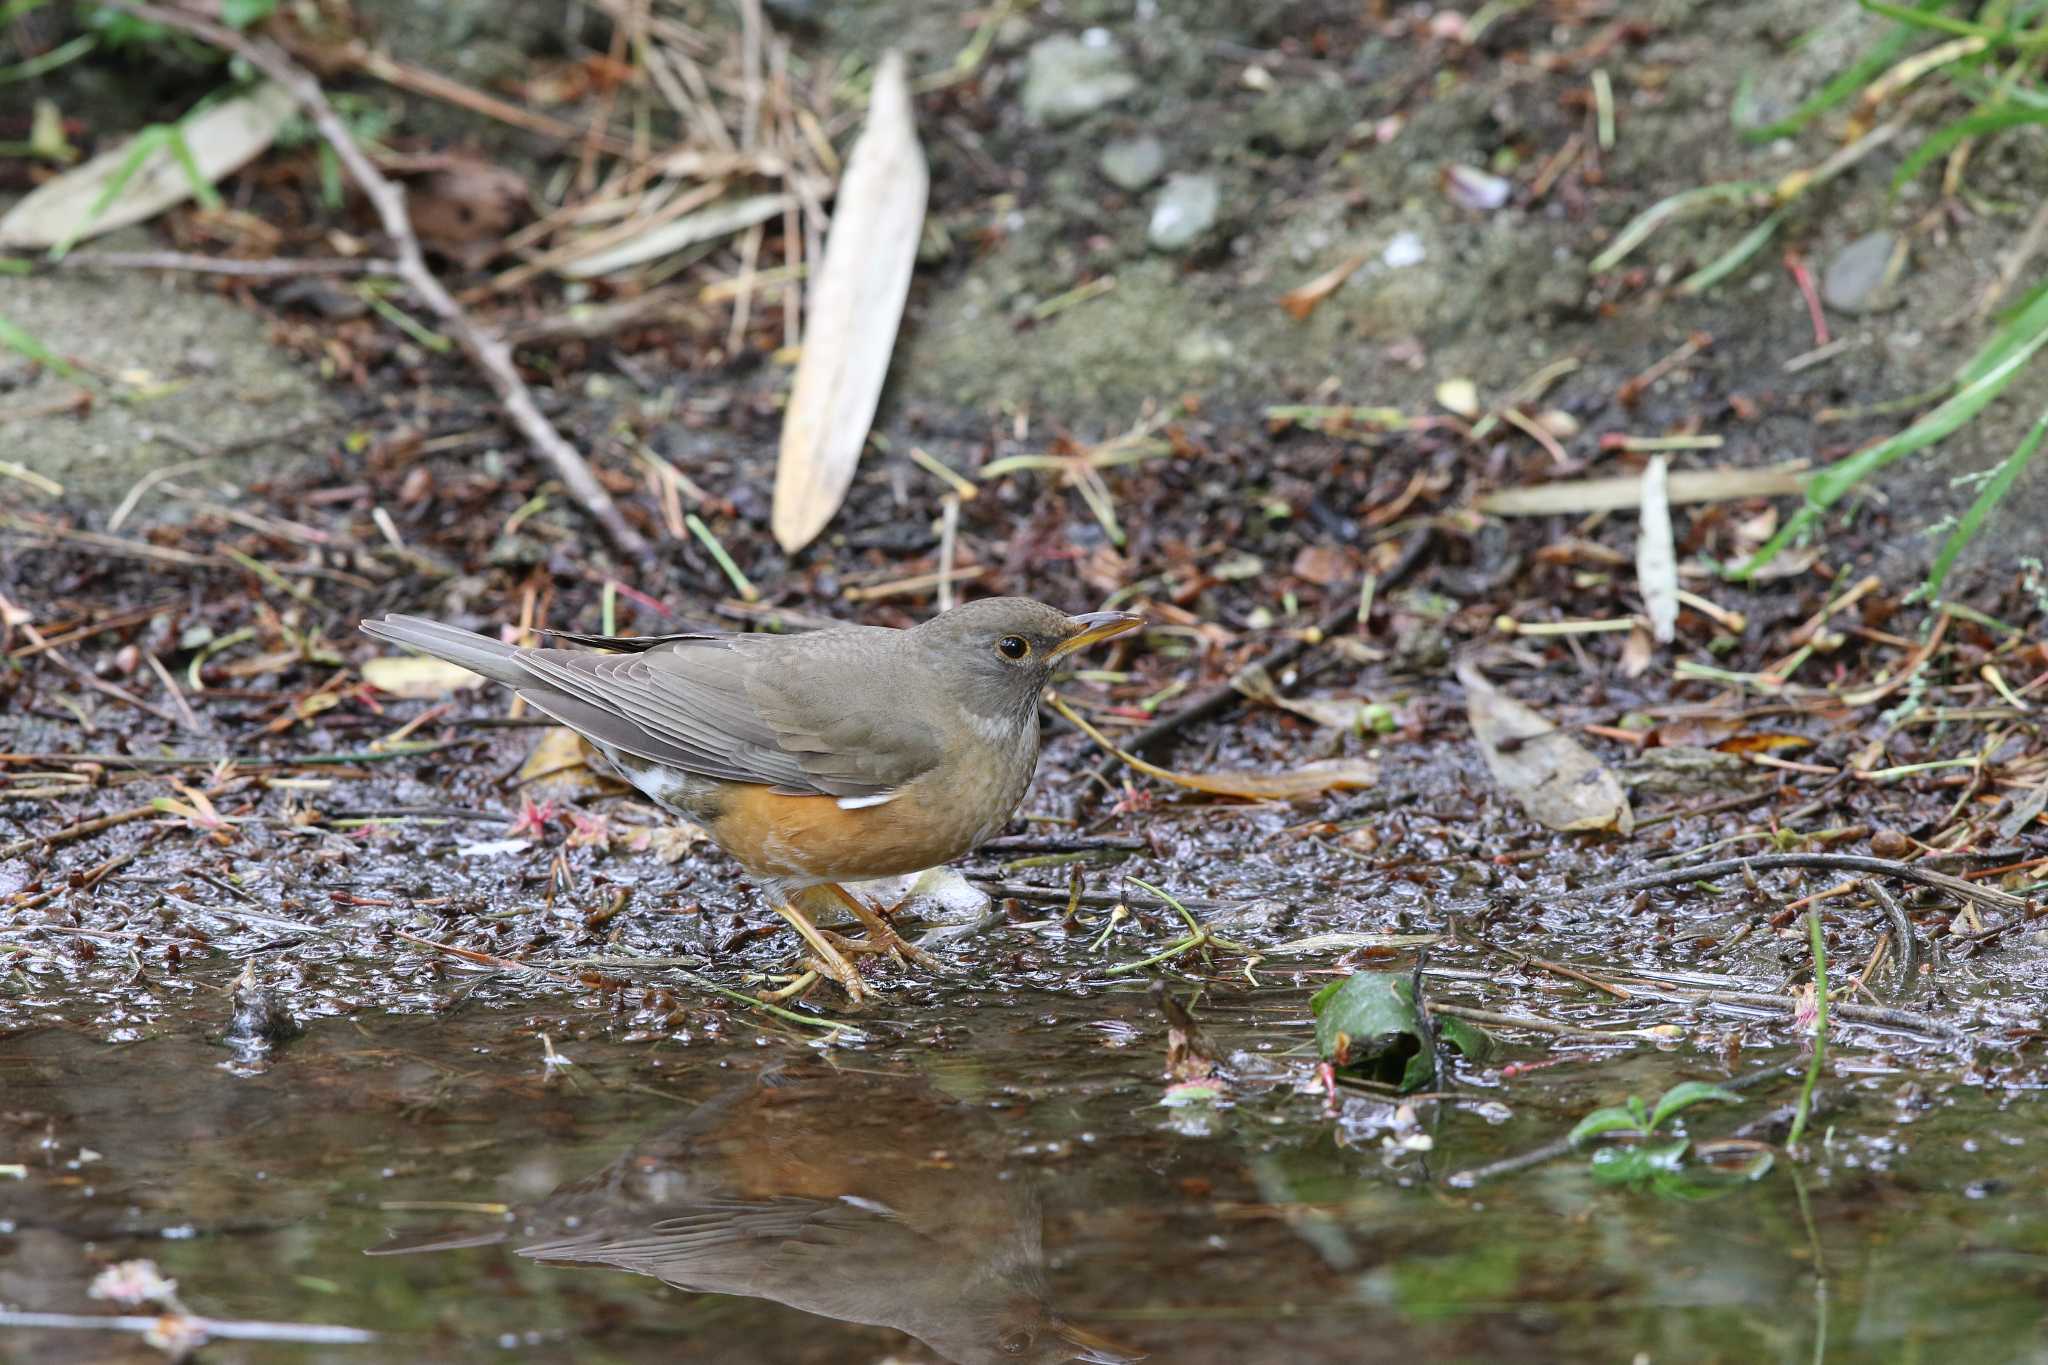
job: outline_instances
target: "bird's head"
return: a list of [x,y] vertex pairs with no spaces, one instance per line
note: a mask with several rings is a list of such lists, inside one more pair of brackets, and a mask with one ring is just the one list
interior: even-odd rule
[[978,712],[1004,718],[1030,714],[1056,665],[1073,652],[1140,628],[1144,619],[1128,613],[1108,611],[1070,615],[1034,600],[1014,597],[984,599],[966,603],[914,627],[911,634],[960,697]]

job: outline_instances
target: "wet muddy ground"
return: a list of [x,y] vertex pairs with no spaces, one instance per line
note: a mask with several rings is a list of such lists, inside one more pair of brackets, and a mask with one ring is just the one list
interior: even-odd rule
[[[1031,132],[1011,113],[1028,43],[1076,16],[1040,16],[996,47],[998,76],[928,97],[936,211],[963,245],[922,274],[883,435],[825,543],[785,557],[765,526],[781,388],[775,318],[726,357],[723,321],[523,353],[661,561],[624,564],[540,475],[460,373],[377,324],[274,320],[288,348],[346,361],[345,417],[224,478],[219,463],[85,493],[0,507],[0,1310],[104,1315],[88,1288],[111,1263],[149,1257],[208,1318],[377,1333],[373,1342],[214,1341],[202,1359],[972,1361],[1148,1354],[1156,1360],[2032,1360],[2047,1349],[2048,1230],[2037,1200],[2048,956],[2038,715],[2048,591],[2009,535],[1934,606],[1911,600],[1939,479],[1860,499],[1777,576],[1735,586],[1706,571],[1754,550],[1791,506],[1753,497],[1677,509],[1688,604],[1673,647],[1636,656],[1630,632],[1573,628],[1636,615],[1634,511],[1490,519],[1473,505],[1501,487],[1643,468],[1606,437],[1709,430],[1729,441],[1677,470],[1836,456],[1889,420],[1821,424],[1817,412],[1921,386],[1928,352],[1963,342],[1866,319],[1867,365],[1783,370],[1812,341],[1790,288],[1677,304],[1648,270],[1548,294],[1539,269],[1685,182],[1657,144],[1724,124],[1733,55],[1771,52],[1818,80],[1769,5],[1650,17],[1625,51],[1622,154],[1490,226],[1440,202],[1438,154],[1529,169],[1581,126],[1584,61],[1539,75],[1515,53],[1590,41],[1607,21],[1567,5],[1511,20],[1479,61],[1333,7],[1296,7],[1335,37],[1318,56],[1212,6],[1118,33],[1156,77],[1132,105],[1071,130]],[[1262,803],[1213,798],[1114,765],[1050,711],[1038,784],[1003,838],[962,865],[979,890],[911,911],[949,973],[876,966],[865,1010],[824,989],[770,1011],[754,995],[789,979],[792,945],[724,857],[588,774],[490,690],[404,698],[370,684],[358,619],[388,611],[569,629],[798,628],[822,616],[904,625],[934,610],[944,485],[905,454],[915,444],[967,474],[1019,453],[1076,454],[1143,419],[1156,449],[1103,473],[1124,544],[1056,474],[993,479],[957,511],[962,589],[1145,612],[1152,628],[1056,679],[1057,691],[1121,742],[1261,659],[1289,697],[1371,703],[1370,719],[1337,727],[1250,702],[1186,723],[1147,752],[1181,772],[1288,771],[1327,757],[1377,763],[1372,787]],[[1451,659],[1479,655],[1496,684],[1579,737],[1632,794],[1634,832],[1558,834],[1532,820],[1481,760]],[[1431,1007],[1497,1038],[1409,1095],[1322,1069],[1310,996],[1357,971],[1399,972]],[[1226,235],[1188,262],[1147,255],[1138,210],[1087,179],[1100,137],[1150,129],[1241,178]],[[1426,240],[1428,287],[1359,281],[1298,328],[1272,302],[1357,233],[1377,251],[1398,222]],[[1439,380],[1476,375],[1488,404],[1562,356],[1582,361],[1516,414],[1575,423],[1566,467],[1512,423],[1457,424],[1427,405]],[[1688,1081],[1735,1088],[1674,1121],[1693,1144],[1561,1142],[1588,1113]],[[1789,1141],[1815,1028],[1806,898],[1871,871],[1825,857],[1881,859],[1878,885],[1817,902],[1835,1003],[1808,1130]],[[130,1336],[0,1327],[0,1355],[34,1361],[162,1358]],[[1955,294],[2010,221],[1961,222],[1906,287]],[[687,472],[685,499],[762,597],[744,602],[620,433]],[[1403,428],[1269,420],[1269,404],[1396,403],[1436,419]],[[1742,853],[1808,859],[1613,891],[1597,887]],[[1400,111],[1427,135],[1410,161],[1344,130]],[[1119,288],[1040,324],[1029,305],[1113,268]],[[1256,66],[1302,104],[1306,142],[1245,83]],[[882,7],[851,7],[810,43],[869,42]],[[1145,886],[1175,895],[1218,943],[1168,957],[1188,925]],[[967,30],[921,16],[904,41],[944,55]],[[1704,325],[1719,339],[1635,384]],[[1976,904],[1899,868],[1969,877]],[[1176,344],[1209,331],[1242,344],[1189,358]],[[1121,337],[1120,368],[1079,343]]]

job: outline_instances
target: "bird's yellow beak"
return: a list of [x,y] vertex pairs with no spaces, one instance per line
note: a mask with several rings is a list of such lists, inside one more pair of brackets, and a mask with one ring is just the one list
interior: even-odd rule
[[1129,613],[1106,611],[1073,615],[1068,618],[1068,626],[1075,632],[1052,649],[1050,661],[1056,661],[1071,653],[1140,628],[1144,623],[1144,618]]
[[1056,1324],[1056,1331],[1073,1353],[1070,1358],[1092,1365],[1133,1365],[1146,1359],[1146,1353],[1088,1331],[1073,1323],[1062,1320]]

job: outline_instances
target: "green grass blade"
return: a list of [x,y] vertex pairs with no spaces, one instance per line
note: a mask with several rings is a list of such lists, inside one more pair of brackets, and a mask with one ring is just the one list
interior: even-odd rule
[[41,340],[4,316],[0,316],[0,347],[10,349],[72,381],[79,381],[83,378],[74,367],[47,347]]
[[1846,492],[1898,459],[1941,441],[1975,416],[2013,380],[2044,344],[2048,344],[2048,328],[2044,328],[1993,367],[1917,422],[1892,437],[1820,470],[1807,486],[1806,503],[1764,547],[1728,576],[1738,580],[1747,579],[1765,566]]
[[2003,130],[2018,125],[2048,123],[2048,111],[2029,107],[2012,107],[1987,111],[1954,120],[1928,136],[1904,160],[1892,179],[1891,190],[1896,193],[1915,178],[1930,164],[1963,140]]
[[2044,281],[2026,295],[2007,315],[2004,325],[1957,371],[1955,381],[1960,387],[1972,384],[1999,365],[2015,350],[2048,329],[2048,281]]
[[162,146],[168,134],[166,125],[151,125],[136,134],[131,147],[106,187],[90,207],[84,219],[51,248],[49,255],[52,260],[62,259],[90,226],[101,218],[151,154]]
[[0,68],[0,85],[7,85],[41,76],[90,53],[98,44],[97,38],[87,33],[38,56],[6,68]]
[[1867,11],[1890,18],[1917,29],[1946,33],[1962,37],[1978,37],[1994,43],[2011,42],[2011,36],[1999,29],[1955,18],[1939,12],[1940,7],[1926,4],[1910,7],[1891,4],[1881,0],[1858,0],[1859,5]]
[[1624,259],[1665,223],[1720,203],[1741,202],[1755,195],[1769,193],[1771,186],[1759,181],[1737,181],[1696,187],[1670,196],[1656,203],[1625,225],[1610,245],[1590,262],[1589,269],[1598,272],[1610,269]]
[[2010,489],[2038,451],[2048,433],[2048,412],[2044,412],[2020,444],[2002,463],[1947,538],[1930,570],[1926,581],[1928,594],[1937,598],[1946,577],[1960,553],[1975,536],[1988,516]]
[[1732,247],[1715,260],[1680,282],[1676,293],[1687,296],[1699,294],[1740,268],[1767,245],[1784,221],[1789,209],[1782,205],[1749,231]]
[[[1791,134],[1819,115],[1841,104],[1895,63],[1921,30],[1914,24],[1901,23],[1879,40],[1863,57],[1830,80],[1817,92],[1784,117],[1769,125],[1741,130],[1741,136],[1750,141],[1764,141]],[[1917,9],[1933,9],[1945,4],[1947,0],[1922,0]]]
[[206,210],[217,212],[225,206],[214,185],[203,175],[184,133],[183,121],[170,127],[166,140],[169,150],[184,172],[190,189],[196,201]]

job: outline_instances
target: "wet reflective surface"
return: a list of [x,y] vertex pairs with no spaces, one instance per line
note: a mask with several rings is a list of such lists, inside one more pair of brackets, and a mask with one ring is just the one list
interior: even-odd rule
[[[961,1361],[1149,1358],[1174,1361],[1501,1359],[1810,1360],[1823,1333],[1828,1359],[2035,1359],[2044,1347],[2048,1213],[2035,1194],[2040,1112],[2023,1094],[1971,1085],[1929,1088],[1871,1066],[1843,1079],[1817,1159],[1697,1203],[1601,1183],[1573,1157],[1462,1191],[1432,1178],[1542,1143],[1594,1102],[1708,1068],[1683,1052],[1569,1060],[1546,1071],[1540,1100],[1471,1069],[1428,1133],[1380,1099],[1346,1096],[1332,1118],[1291,1045],[1307,1037],[1299,990],[1265,989],[1211,1002],[1207,1028],[1241,1081],[1227,1102],[1163,1105],[1164,1022],[1144,991],[1005,995],[998,1010],[961,985],[890,1038],[835,1043],[744,1025],[718,1043],[626,1042],[599,1017],[498,1009],[324,1020],[253,1068],[220,1038],[173,1030],[117,1047],[60,1026],[19,1030],[0,1045],[5,1157],[24,1169],[0,1186],[0,1301],[52,1311],[98,1312],[84,1288],[107,1261],[153,1256],[193,1310],[215,1316],[348,1324],[384,1334],[373,1347],[212,1344],[206,1359]],[[157,1358],[120,1336],[11,1332],[9,1359]],[[1797,1091],[1789,1072],[1744,1110],[1764,1120]]]

